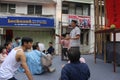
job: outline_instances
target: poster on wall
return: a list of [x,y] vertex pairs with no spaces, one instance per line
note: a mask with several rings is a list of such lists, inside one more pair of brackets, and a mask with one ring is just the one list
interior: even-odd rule
[[71,26],[71,22],[72,20],[76,20],[77,22],[77,26],[83,29],[90,29],[91,27],[91,21],[90,16],[80,16],[74,15],[70,15],[68,16],[69,22],[69,26]]

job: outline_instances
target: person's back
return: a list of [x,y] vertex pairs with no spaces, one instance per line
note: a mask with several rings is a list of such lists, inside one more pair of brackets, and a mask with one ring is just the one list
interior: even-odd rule
[[16,56],[15,58],[17,51],[21,50],[23,49],[18,49],[16,50],[14,49],[9,53],[9,57],[8,55],[5,60],[2,64],[0,68],[0,80],[4,79],[3,80],[9,79],[13,77],[15,71],[19,68],[20,64],[21,63],[16,61]]
[[80,51],[76,50],[73,48],[71,48],[68,52],[68,57],[70,61],[69,63],[64,66],[61,72],[61,80],[88,80],[90,76],[90,72],[88,67],[87,64],[83,63],[82,63],[79,61],[80,57]]
[[89,68],[88,67],[85,63],[80,63],[79,61],[75,63],[69,63],[64,66],[62,70],[62,73],[60,74],[64,74],[61,76],[61,80],[88,80],[90,76]]

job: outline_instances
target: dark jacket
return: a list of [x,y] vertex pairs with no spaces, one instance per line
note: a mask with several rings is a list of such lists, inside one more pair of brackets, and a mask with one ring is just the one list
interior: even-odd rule
[[61,73],[61,80],[88,80],[90,76],[90,72],[88,67],[87,64],[78,62],[74,62],[76,63],[69,63],[64,66]]
[[48,53],[49,54],[55,53],[54,52],[54,48],[51,46],[50,46],[47,51]]

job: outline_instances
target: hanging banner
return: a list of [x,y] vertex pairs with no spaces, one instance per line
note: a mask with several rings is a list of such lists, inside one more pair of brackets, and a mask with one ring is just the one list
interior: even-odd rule
[[120,28],[120,0],[106,0],[106,5],[105,9],[106,7],[106,12],[107,22],[106,26],[111,28],[111,25],[115,25],[115,28]]
[[83,29],[90,29],[91,27],[91,21],[90,16],[81,16],[73,15],[69,15],[68,17],[69,21],[69,25],[71,25],[71,21],[74,20],[78,21],[77,22],[77,26],[78,26]]

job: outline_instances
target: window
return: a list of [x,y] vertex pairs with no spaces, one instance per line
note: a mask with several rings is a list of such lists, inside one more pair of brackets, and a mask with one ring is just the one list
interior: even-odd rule
[[63,3],[62,7],[63,5],[62,9],[62,13],[67,14],[68,14],[68,11],[69,7],[67,6],[70,6],[66,3]]
[[[102,14],[103,18],[105,16],[104,5],[102,5]],[[101,9],[100,10],[101,5],[100,7],[99,5],[99,13]]]
[[9,12],[11,13],[15,13],[15,4],[9,4]]
[[87,16],[90,15],[89,6],[87,5],[83,5],[83,15]]
[[0,12],[7,12],[7,4],[0,4]]
[[82,10],[83,11],[82,7],[79,3],[77,6],[76,4],[76,14],[78,15],[82,15],[83,14]]
[[40,5],[28,5],[28,14],[38,14],[36,15],[40,14],[38,15],[42,14],[42,6]]
[[15,13],[16,4],[15,6],[15,4],[11,4],[1,3],[0,6],[0,12],[6,12],[11,13]]
[[90,16],[90,4],[77,3],[63,2],[62,7],[63,5],[62,9],[62,13],[65,14],[74,14],[79,15]]
[[75,14],[75,4],[71,3],[70,5],[69,3],[69,14]]
[[34,5],[28,5],[28,14],[34,14]]

